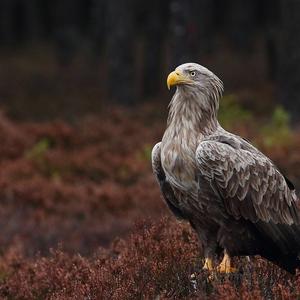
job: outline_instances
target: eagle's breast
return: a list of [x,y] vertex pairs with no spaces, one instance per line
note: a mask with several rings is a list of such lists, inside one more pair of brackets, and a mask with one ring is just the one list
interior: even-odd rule
[[195,163],[196,140],[194,137],[190,139],[186,138],[183,139],[178,136],[172,136],[170,139],[170,134],[167,130],[164,137],[162,140],[161,156],[161,160],[162,166],[166,174],[168,181],[175,187],[185,192],[196,192],[195,189],[197,188],[196,179],[196,161]]

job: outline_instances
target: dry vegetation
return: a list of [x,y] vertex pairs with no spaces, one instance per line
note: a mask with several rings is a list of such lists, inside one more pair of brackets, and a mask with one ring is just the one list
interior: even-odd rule
[[[161,136],[164,124],[157,108],[143,107],[130,112],[119,109],[112,109],[99,116],[86,118],[73,125],[61,121],[44,123],[20,122],[11,121],[4,114],[0,114],[0,200],[1,245],[0,268],[0,297],[4,299],[169,299],[187,298],[216,299],[273,299],[296,299],[300,294],[300,274],[293,277],[259,258],[236,261],[240,266],[240,273],[232,276],[210,278],[206,272],[202,271],[201,249],[194,234],[187,224],[179,223],[169,214],[162,201],[150,167],[150,148]],[[300,134],[280,130],[285,126],[273,120],[265,130],[259,131],[259,124],[244,125],[252,119],[248,116],[239,122],[230,125],[247,137],[255,140],[293,179],[300,178]],[[264,144],[266,132],[272,132],[272,126],[279,126],[276,136],[271,138],[271,143]],[[294,142],[289,143],[279,141],[291,136]],[[274,146],[273,139],[279,142]]]

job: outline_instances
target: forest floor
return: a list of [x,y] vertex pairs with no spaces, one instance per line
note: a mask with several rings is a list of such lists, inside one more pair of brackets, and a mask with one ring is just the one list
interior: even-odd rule
[[[83,118],[72,124],[62,121],[41,122],[13,121],[4,114],[0,114],[0,222],[1,226],[0,245],[0,297],[4,299],[177,299],[181,298],[222,299],[294,299],[300,296],[300,273],[295,276],[290,275],[271,264],[257,257],[248,262],[242,259],[235,262],[240,265],[240,272],[234,275],[209,277],[207,272],[201,270],[202,264],[201,251],[194,233],[188,224],[176,221],[166,208],[161,198],[159,189],[152,174],[150,160],[152,146],[160,140],[165,126],[166,104],[153,104],[131,109],[111,108],[98,115]],[[232,96],[227,96],[220,113],[222,122],[227,128],[248,138],[274,160],[296,185],[300,183],[300,133],[288,127],[288,115],[278,107],[268,117],[254,118],[254,114],[239,106]]]

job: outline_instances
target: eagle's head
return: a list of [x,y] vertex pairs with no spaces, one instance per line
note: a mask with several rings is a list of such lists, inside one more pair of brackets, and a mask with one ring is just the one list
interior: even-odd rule
[[196,94],[198,93],[209,97],[217,100],[221,97],[223,90],[223,84],[221,80],[212,72],[203,66],[196,63],[186,63],[177,67],[174,71],[170,73],[167,79],[167,85],[169,89],[173,86],[177,86],[177,91],[188,94],[191,93]]

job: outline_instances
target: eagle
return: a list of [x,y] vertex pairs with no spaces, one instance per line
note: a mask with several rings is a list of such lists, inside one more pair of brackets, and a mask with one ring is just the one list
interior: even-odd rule
[[284,176],[272,161],[246,140],[223,129],[217,119],[218,106],[223,92],[223,83],[213,72],[196,63],[186,63],[177,67],[167,78],[168,89],[176,85],[176,90],[170,103],[167,127],[160,142],[152,148],[152,164],[153,172],[159,184],[164,200],[169,208],[178,219],[188,221],[197,234],[204,252],[204,270],[231,273],[237,271],[232,262],[232,257],[259,255],[291,273],[300,267],[300,205],[294,186],[290,180]]

